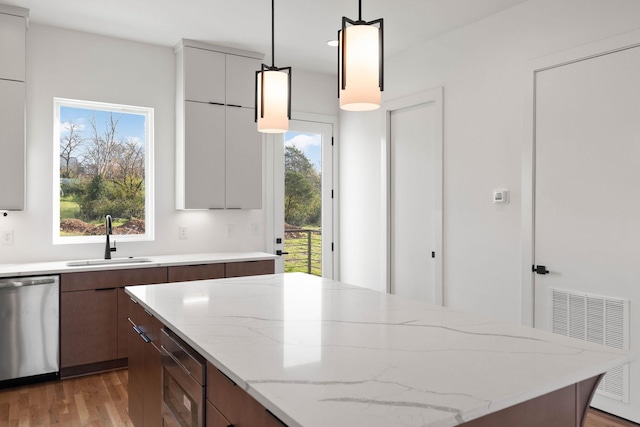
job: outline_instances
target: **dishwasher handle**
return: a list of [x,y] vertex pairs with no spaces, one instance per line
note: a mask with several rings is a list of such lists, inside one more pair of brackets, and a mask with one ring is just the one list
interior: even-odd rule
[[31,286],[52,284],[56,284],[56,278],[50,277],[45,278],[23,279],[11,279],[4,281],[0,280],[0,288],[15,288],[27,286]]

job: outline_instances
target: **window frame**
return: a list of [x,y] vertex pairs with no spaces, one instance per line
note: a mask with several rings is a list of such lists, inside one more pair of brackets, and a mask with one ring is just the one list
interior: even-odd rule
[[121,242],[139,242],[155,240],[155,228],[154,155],[154,108],[146,107],[54,97],[53,132],[53,177],[52,184],[53,206],[52,237],[54,245],[104,243],[105,235],[89,236],[60,236],[60,229],[60,111],[61,107],[79,108],[120,113],[135,114],[145,116],[145,233],[133,235],[113,235],[112,239]]

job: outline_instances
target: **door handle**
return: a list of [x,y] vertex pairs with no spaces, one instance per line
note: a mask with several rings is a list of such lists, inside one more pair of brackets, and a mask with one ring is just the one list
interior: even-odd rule
[[542,265],[538,265],[536,266],[532,266],[532,271],[536,273],[537,274],[542,275],[549,274],[549,270],[546,269],[546,266]]
[[280,256],[289,254],[289,252],[284,252],[281,250],[276,250],[276,255]]

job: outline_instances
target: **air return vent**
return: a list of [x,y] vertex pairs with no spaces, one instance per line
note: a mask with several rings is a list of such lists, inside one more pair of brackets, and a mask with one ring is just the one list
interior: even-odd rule
[[[551,288],[551,295],[552,300],[551,309],[552,332],[619,349],[629,350],[629,301]],[[629,364],[608,371],[598,387],[597,394],[628,403],[629,385]]]

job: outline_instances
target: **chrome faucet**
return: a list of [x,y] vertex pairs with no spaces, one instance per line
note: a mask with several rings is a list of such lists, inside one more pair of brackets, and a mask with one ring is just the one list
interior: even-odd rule
[[113,247],[111,247],[109,237],[112,233],[112,217],[109,215],[105,215],[105,230],[106,238],[105,255],[105,259],[111,259],[111,252],[116,252],[116,244],[115,239],[113,243]]

